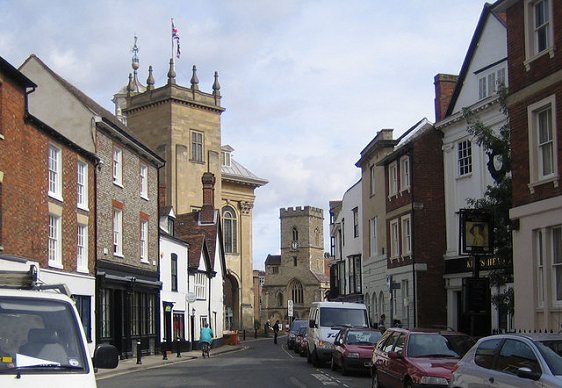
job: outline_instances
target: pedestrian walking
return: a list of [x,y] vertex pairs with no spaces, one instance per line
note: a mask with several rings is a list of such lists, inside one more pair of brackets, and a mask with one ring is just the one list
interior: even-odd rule
[[274,335],[274,344],[277,344],[277,339],[279,331],[279,320],[277,320],[274,325],[273,327]]

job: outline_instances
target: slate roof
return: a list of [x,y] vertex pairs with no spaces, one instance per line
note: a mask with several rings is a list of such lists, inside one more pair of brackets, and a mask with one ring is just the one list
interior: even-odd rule
[[224,180],[229,180],[250,185],[256,187],[262,186],[268,183],[268,181],[264,179],[260,178],[254,174],[235,160],[231,158],[231,166],[221,166],[222,178]]
[[266,259],[265,261],[265,265],[280,265],[281,263],[281,256],[279,255],[273,255],[269,254]]

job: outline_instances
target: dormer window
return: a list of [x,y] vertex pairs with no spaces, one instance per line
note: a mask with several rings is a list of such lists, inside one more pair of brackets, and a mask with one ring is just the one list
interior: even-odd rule
[[222,165],[226,167],[230,167],[231,165],[231,152],[227,151],[222,151]]

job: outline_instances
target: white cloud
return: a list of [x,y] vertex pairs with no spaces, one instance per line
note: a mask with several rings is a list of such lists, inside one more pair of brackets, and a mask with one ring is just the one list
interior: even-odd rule
[[[182,55],[176,66],[177,83],[189,85],[192,65],[197,65],[201,89],[210,91],[215,70],[219,72],[225,111],[222,116],[223,142],[235,148],[234,157],[257,175],[268,180],[269,184],[258,189],[254,213],[254,267],[261,268],[268,253],[279,254],[279,208],[310,205],[323,208],[327,226],[329,201],[339,199],[360,176],[355,164],[361,151],[381,128],[394,128],[396,137],[424,116],[433,121],[433,76],[439,72],[458,73],[484,3],[472,0],[444,1],[410,0],[391,2],[355,0],[343,1],[286,0],[194,1],[189,2],[140,0],[133,2],[118,0],[72,1],[0,0],[0,55],[17,67],[33,52],[57,72],[112,112],[111,96],[126,83],[131,69],[131,47],[137,34],[141,66],[138,79],[145,83],[149,65],[153,66],[157,85],[165,84],[169,59],[172,55],[170,18],[174,18],[181,35]],[[329,250],[328,239],[324,249]]]

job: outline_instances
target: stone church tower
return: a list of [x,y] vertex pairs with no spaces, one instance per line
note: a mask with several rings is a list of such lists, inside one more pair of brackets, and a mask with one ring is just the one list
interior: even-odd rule
[[114,96],[115,112],[127,125],[131,132],[166,161],[165,167],[160,170],[159,181],[160,207],[172,207],[177,215],[200,210],[203,204],[201,178],[208,171],[216,177],[215,195],[217,207],[222,217],[227,274],[224,289],[226,328],[233,329],[254,328],[253,292],[252,211],[255,198],[254,190],[268,182],[256,176],[232,158],[233,147],[221,144],[221,115],[225,110],[221,105],[221,95],[217,72],[215,72],[211,92],[200,91],[197,70],[193,65],[190,87],[176,84],[176,73],[174,60],[170,59],[166,85],[156,87],[152,67],[149,67],[146,87],[140,84],[137,78],[138,61],[136,43],[133,49],[133,74],[129,75],[129,84]]
[[311,302],[325,300],[325,294],[329,287],[329,277],[327,276],[324,255],[323,232],[323,210],[308,206],[303,207],[280,209],[281,237],[281,255],[269,255],[265,264],[265,280],[262,290],[263,301],[262,312],[262,320],[273,322],[278,319],[282,322],[288,323],[288,300],[293,301],[293,319],[307,318]]

